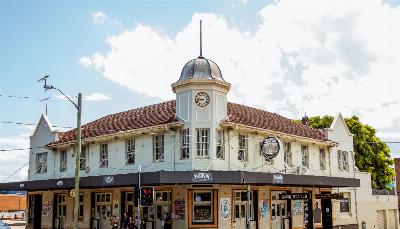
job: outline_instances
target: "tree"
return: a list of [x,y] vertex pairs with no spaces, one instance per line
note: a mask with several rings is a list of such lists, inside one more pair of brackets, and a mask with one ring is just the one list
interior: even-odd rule
[[[360,171],[368,172],[371,173],[372,187],[376,189],[393,189],[390,185],[393,181],[395,174],[394,170],[392,166],[394,162],[391,156],[389,147],[376,136],[376,129],[366,124],[361,123],[357,116],[353,116],[349,118],[345,118],[346,125],[351,133],[354,134],[354,138],[355,164]],[[309,118],[309,124],[311,127],[320,129],[329,127],[333,121],[334,117],[326,115],[322,117],[318,116]]]

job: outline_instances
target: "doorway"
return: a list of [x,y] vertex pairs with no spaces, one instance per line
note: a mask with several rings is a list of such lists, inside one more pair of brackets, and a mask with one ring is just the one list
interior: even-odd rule
[[127,213],[128,217],[135,217],[135,199],[134,192],[132,191],[123,191],[121,197],[121,219],[123,219],[124,215],[124,213]]
[[290,227],[290,206],[290,202],[287,200],[279,200],[279,194],[284,194],[287,192],[285,191],[271,191],[271,228],[274,229],[289,229]]
[[257,196],[255,191],[250,191],[250,199],[248,199],[248,194],[247,190],[235,190],[237,191],[233,191],[234,201],[234,222],[237,229],[246,229],[247,227],[247,219],[249,216],[250,222],[250,228],[254,229],[257,228],[257,212],[254,210],[258,208],[255,206],[257,202]]
[[155,214],[155,229],[160,229],[164,228],[165,220],[171,220],[171,191],[169,190],[166,190],[162,191],[155,191],[155,208],[154,206]]
[[42,201],[42,195],[38,194],[33,194],[35,195],[29,195],[29,200],[28,219],[28,225],[31,225],[27,228],[40,229],[41,227],[41,221]]
[[56,207],[55,208],[54,228],[59,229],[65,229],[66,225],[66,205],[67,207],[66,200],[66,194],[55,194]]
[[[332,206],[331,199],[321,199],[322,218],[322,228],[327,229],[331,229],[333,228],[332,221]],[[325,194],[327,193],[323,193],[321,194]]]
[[111,223],[112,212],[111,197],[111,193],[96,193],[95,196],[95,215],[98,220],[98,229],[107,229],[111,228]]

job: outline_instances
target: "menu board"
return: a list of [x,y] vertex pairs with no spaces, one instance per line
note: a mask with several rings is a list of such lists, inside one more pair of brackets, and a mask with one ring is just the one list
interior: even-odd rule
[[212,221],[212,210],[210,205],[206,205],[208,206],[194,206],[194,212],[193,217],[195,221]]
[[348,198],[344,198],[340,200],[340,212],[349,212],[349,200]]

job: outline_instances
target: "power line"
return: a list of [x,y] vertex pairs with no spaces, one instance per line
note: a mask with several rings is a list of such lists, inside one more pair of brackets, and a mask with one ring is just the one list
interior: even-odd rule
[[[18,122],[4,121],[0,121],[0,123],[7,124],[25,125],[28,126],[35,126],[38,124],[32,123],[26,123]],[[75,127],[65,126],[52,125],[52,127],[63,128],[73,128]]]
[[47,147],[42,146],[44,147],[37,147],[21,148],[5,149],[0,149],[0,152],[17,151],[27,150],[34,149],[43,149]]

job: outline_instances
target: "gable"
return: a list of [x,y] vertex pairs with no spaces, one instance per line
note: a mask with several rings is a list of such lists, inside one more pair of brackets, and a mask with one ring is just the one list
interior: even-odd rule
[[32,138],[36,136],[36,134],[40,133],[43,134],[43,133],[52,134],[54,131],[54,127],[53,129],[52,125],[48,119],[49,118],[45,115],[43,113],[39,120],[38,124],[37,124],[33,133],[30,137]]

